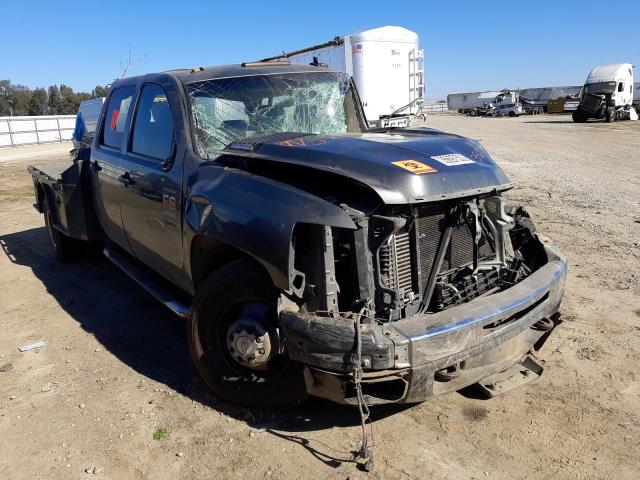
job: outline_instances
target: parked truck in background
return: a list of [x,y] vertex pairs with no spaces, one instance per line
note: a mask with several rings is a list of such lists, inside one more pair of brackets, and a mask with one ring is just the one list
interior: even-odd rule
[[90,148],[84,148],[92,143],[93,138],[97,124],[105,100],[104,96],[83,101],[80,103],[78,112],[76,116],[76,121],[74,130],[72,135],[72,139],[75,151],[79,154],[85,155],[87,159],[90,152]]
[[71,256],[78,241],[102,243],[104,255],[186,322],[190,354],[205,383],[222,399],[249,406],[286,407],[299,403],[309,394],[348,404],[410,403],[475,384],[491,397],[539,377],[543,369],[535,356],[558,323],[568,261],[551,241],[537,232],[524,207],[509,207],[504,196],[513,184],[477,141],[427,128],[369,129],[355,84],[347,74],[313,66],[277,62],[176,70],[122,79],[111,85],[87,156],[75,154],[73,162],[31,166],[36,208],[43,213],[53,252],[60,260]]
[[[328,42],[276,55],[262,60],[269,61],[286,59],[292,63],[307,65],[315,63],[323,64],[332,70],[344,72],[352,76],[358,90],[367,119],[372,126],[386,126],[384,124],[392,126],[408,126],[412,115],[418,113],[424,94],[424,52],[419,47],[419,38],[417,33],[401,27],[393,26],[386,26],[343,36],[339,36]],[[396,115],[391,115],[397,111],[401,111]]]
[[508,89],[504,89],[500,91],[494,91],[470,93],[449,94],[447,97],[448,110],[456,110],[462,114],[468,114],[473,116],[482,115],[486,111],[490,111],[490,116],[506,116],[515,117],[525,113],[517,91]]
[[630,111],[633,107],[634,90],[633,73],[633,65],[628,63],[601,65],[591,70],[584,85],[581,100],[577,108],[572,114],[573,121],[579,123],[585,122],[591,118],[604,119],[608,122],[612,122],[616,120],[626,120],[635,115]]

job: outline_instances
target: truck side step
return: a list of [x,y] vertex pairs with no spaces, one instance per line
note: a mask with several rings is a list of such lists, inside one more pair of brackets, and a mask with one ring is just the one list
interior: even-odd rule
[[136,264],[136,260],[131,260],[124,254],[110,246],[106,246],[102,253],[113,263],[167,308],[177,316],[183,319],[187,318],[190,311],[190,307],[186,305],[174,294],[167,288],[161,285],[161,281],[155,279],[156,275],[155,273]]
[[502,395],[525,384],[538,380],[543,372],[543,368],[532,355],[527,355],[524,359],[514,365],[510,368],[502,372],[490,376],[477,383],[480,390],[487,398],[491,398]]

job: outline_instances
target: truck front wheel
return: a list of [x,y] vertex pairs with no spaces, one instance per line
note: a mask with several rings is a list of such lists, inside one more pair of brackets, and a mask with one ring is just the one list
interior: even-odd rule
[[42,207],[43,209],[44,218],[49,240],[56,258],[61,261],[71,260],[73,247],[73,240],[55,228],[51,209],[48,198],[45,196]]
[[615,119],[616,113],[614,108],[607,108],[605,115],[605,119],[607,123],[610,123],[614,121]]
[[572,118],[575,123],[583,123],[587,121],[587,117],[581,110],[577,109],[572,114]]
[[270,278],[259,266],[245,259],[229,263],[213,273],[198,290],[187,326],[187,335],[191,356],[201,376],[210,389],[221,399],[234,403],[251,407],[285,409],[300,403],[307,397],[302,366],[287,357],[278,324],[277,303],[279,292],[273,285]]

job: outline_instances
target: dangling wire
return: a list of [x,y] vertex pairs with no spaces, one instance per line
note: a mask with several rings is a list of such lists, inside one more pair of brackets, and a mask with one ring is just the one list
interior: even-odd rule
[[356,346],[356,353],[354,361],[352,363],[352,370],[354,385],[355,386],[362,431],[362,440],[360,449],[353,459],[360,458],[364,460],[364,469],[367,471],[373,471],[373,452],[371,447],[369,447],[366,423],[369,422],[371,440],[373,445],[373,427],[370,416],[370,411],[363,394],[361,381],[363,377],[362,360],[362,345],[360,325],[360,314],[355,318],[354,323]]

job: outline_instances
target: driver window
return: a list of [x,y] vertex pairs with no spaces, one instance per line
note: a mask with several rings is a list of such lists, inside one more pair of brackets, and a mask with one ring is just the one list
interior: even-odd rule
[[622,82],[620,82],[618,86],[618,92],[623,92],[624,90],[624,83]]
[[131,150],[134,153],[162,161],[167,160],[171,154],[173,139],[173,122],[169,105],[165,92],[159,85],[151,84],[144,86],[136,113]]

